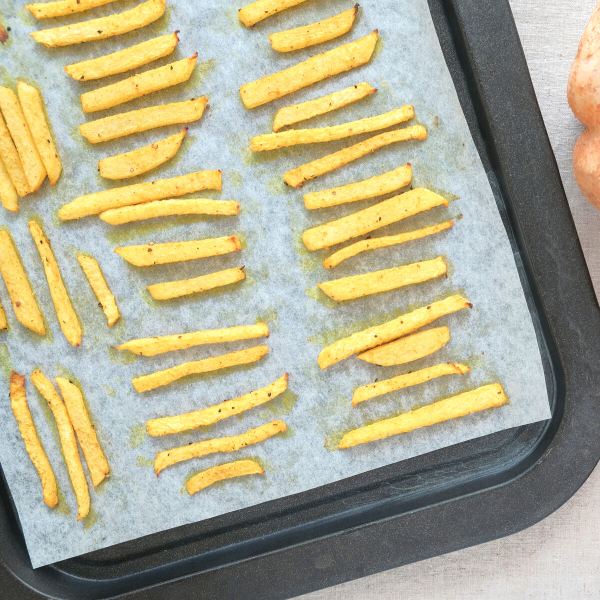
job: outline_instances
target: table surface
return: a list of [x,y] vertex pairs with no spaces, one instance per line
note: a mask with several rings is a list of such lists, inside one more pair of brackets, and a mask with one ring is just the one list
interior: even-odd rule
[[[520,533],[495,541],[302,596],[302,600],[394,600],[400,596],[409,600],[555,600],[569,598],[580,600],[598,599],[600,586],[600,464],[581,489],[562,507],[543,521]],[[579,190],[573,176],[572,149],[583,128],[570,111],[566,97],[568,74],[583,32],[597,0],[510,0],[511,5],[539,103],[558,164],[563,182],[597,296],[600,297],[600,212],[589,204]]]

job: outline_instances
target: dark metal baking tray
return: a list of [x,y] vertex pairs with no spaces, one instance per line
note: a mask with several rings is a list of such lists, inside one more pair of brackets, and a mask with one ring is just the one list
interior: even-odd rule
[[508,0],[429,0],[437,32],[472,134],[493,187],[514,250],[542,352],[553,417],[549,421],[504,431],[411,459],[300,494],[160,533],[34,570],[31,566],[13,503],[3,476],[0,483],[0,584],[3,598],[38,598],[42,595],[79,600],[107,598],[125,594],[132,598],[220,599],[242,597],[246,600],[286,598],[511,534],[538,522],[562,505],[584,482],[600,458],[600,312],[532,86]]

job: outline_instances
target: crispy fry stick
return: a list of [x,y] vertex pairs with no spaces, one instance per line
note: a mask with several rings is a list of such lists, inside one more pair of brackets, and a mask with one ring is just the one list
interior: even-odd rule
[[343,437],[338,446],[339,449],[344,449],[368,442],[387,438],[389,436],[396,435],[464,416],[476,412],[501,406],[509,402],[500,384],[492,384],[443,400],[434,403],[430,405],[390,419],[383,420],[350,432]]
[[167,369],[133,379],[132,383],[136,391],[140,393],[152,390],[171,383],[188,375],[197,374],[214,371],[235,366],[252,363],[257,361],[269,352],[268,346],[255,346],[253,347],[224,355],[186,363]]
[[155,106],[103,118],[80,125],[78,129],[83,137],[93,144],[110,140],[164,126],[194,122],[201,118],[208,101],[205,96],[192,100]]
[[66,338],[72,346],[80,346],[82,334],[81,327],[60,273],[59,267],[51,247],[48,239],[36,221],[32,221],[27,224],[31,234],[36,244],[42,262],[59,323]]
[[6,314],[2,305],[1,300],[0,303],[0,330],[3,330],[8,329],[8,323],[7,319]]
[[64,221],[76,219],[100,213],[110,209],[144,203],[174,196],[178,196],[206,189],[212,189],[221,190],[221,171],[200,171],[182,176],[142,183],[124,187],[111,189],[82,196],[63,206],[59,211],[58,216]]
[[95,487],[109,474],[109,465],[98,441],[94,427],[91,422],[88,411],[85,406],[81,392],[76,386],[65,378],[58,377],[54,379],[60,388],[69,417],[84,455]]
[[21,160],[1,113],[0,114],[0,161],[1,159],[19,196],[23,197],[32,192],[29,186],[22,164]]
[[155,471],[157,475],[165,468],[180,462],[194,458],[199,458],[217,452],[233,452],[251,445],[265,440],[272,436],[286,431],[286,424],[280,420],[275,421],[250,430],[240,435],[207,440],[168,450],[158,452],[154,463]]
[[425,326],[439,318],[465,308],[472,308],[472,304],[460,295],[454,295],[443,300],[435,302],[427,306],[420,308],[380,325],[372,327],[337,341],[320,352],[318,361],[322,370],[356,353],[360,353],[375,347],[392,341],[409,334]]
[[71,78],[80,81],[86,81],[99,79],[108,76],[125,72],[147,64],[172,53],[179,41],[178,35],[179,31],[170,34],[152,39],[114,53],[89,60],[65,66],[64,69]]
[[244,85],[240,89],[241,98],[246,108],[254,108],[332,76],[349,70],[369,62],[375,48],[378,36],[377,29],[370,34],[358,40],[338,47],[325,53],[314,56],[299,64],[274,74]]
[[227,286],[246,279],[243,267],[233,268],[201,276],[191,279],[162,283],[146,286],[152,298],[156,300],[165,300],[207,291],[219,287]]
[[69,15],[105,5],[115,1],[116,0],[55,0],[57,1],[27,4],[24,8],[29,10],[32,15],[37,19],[41,19],[57,17]]
[[289,374],[285,374],[275,382],[263,388],[234,399],[200,410],[172,417],[165,417],[147,421],[147,431],[149,435],[156,437],[185,431],[213,424],[227,418],[254,408],[272,400],[284,392],[287,388]]
[[104,312],[108,322],[108,326],[111,327],[118,321],[120,315],[115,298],[108,286],[98,263],[94,258],[78,254],[77,258],[92,289],[100,305]]
[[470,372],[470,368],[461,364],[443,363],[434,366],[405,374],[386,380],[380,381],[364,386],[357,388],[354,392],[352,400],[352,406],[356,406],[358,403],[395,391],[423,383],[444,375],[457,374],[462,374]]
[[76,496],[78,508],[78,521],[84,518],[90,511],[90,499],[88,486],[80,458],[74,431],[69,415],[60,397],[52,384],[41,371],[37,370],[31,374],[31,381],[46,401],[52,411],[57,426],[65,461],[71,482]]
[[0,158],[0,201],[5,209],[18,214],[18,194],[1,157]]
[[190,78],[196,64],[198,53],[196,52],[192,57],[180,60],[164,66],[135,75],[117,83],[88,92],[81,95],[81,100],[84,113],[89,113],[110,108],[130,101],[160,90],[185,82]]
[[56,480],[51,466],[37,434],[35,427],[28,405],[25,389],[25,377],[13,370],[10,377],[10,388],[11,408],[16,420],[28,454],[39,475],[42,485],[44,502],[50,507],[58,506],[58,498]]
[[265,19],[277,13],[289,8],[298,5],[306,0],[259,0],[238,11],[238,19],[248,28]]
[[181,132],[135,150],[100,160],[97,165],[100,175],[108,179],[119,180],[134,177],[145,173],[170,160],[178,151],[189,128],[184,128]]
[[449,328],[445,326],[415,333],[372,349],[358,355],[357,359],[381,366],[390,366],[403,364],[414,361],[434,353],[443,348],[447,344],[450,339],[450,333]]
[[49,47],[57,47],[104,39],[126,33],[143,27],[159,19],[165,11],[165,0],[149,0],[132,9],[119,13],[61,27],[37,31],[30,34],[35,41]]
[[0,107],[20,159],[30,190],[38,190],[46,176],[46,170],[38,151],[16,94],[10,88],[0,87]]
[[33,291],[23,266],[17,249],[8,231],[0,231],[0,273],[4,279],[15,315],[20,323],[27,328],[41,335],[46,333],[42,314],[39,308]]
[[453,226],[454,222],[451,220],[440,224],[393,236],[387,236],[373,239],[369,239],[357,242],[338,251],[333,254],[323,262],[324,269],[330,269],[336,266],[345,260],[368,250],[373,250],[399,244],[418,239],[440,232]]
[[241,250],[241,243],[236,235],[226,237],[158,244],[150,244],[138,246],[132,246],[115,248],[114,252],[120,255],[123,259],[136,266],[150,266],[198,259],[225,254]]
[[62,164],[56,148],[54,140],[49,128],[44,108],[43,98],[38,90],[32,86],[19,80],[18,83],[18,97],[22,107],[24,115],[33,139],[46,171],[51,185],[54,186],[60,177],[62,170]]
[[421,125],[413,126],[380,134],[364,141],[296,168],[287,172],[284,176],[284,182],[293,187],[301,187],[307,181],[332,171],[389,144],[413,139],[424,140],[427,136],[427,130]]
[[252,460],[241,460],[235,462],[224,464],[210,468],[197,474],[185,483],[190,496],[203,489],[217,482],[237,477],[255,474],[263,474],[265,472],[259,464]]

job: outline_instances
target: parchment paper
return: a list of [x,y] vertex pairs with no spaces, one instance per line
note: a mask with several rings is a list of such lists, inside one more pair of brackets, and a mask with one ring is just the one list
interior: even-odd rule
[[[0,403],[0,460],[17,509],[34,568],[138,537],[302,491],[479,436],[551,417],[536,337],[511,250],[489,183],[471,138],[440,49],[425,0],[365,0],[354,28],[341,39],[295,53],[276,54],[265,34],[317,21],[349,8],[352,3],[310,1],[247,30],[236,19],[240,2],[169,2],[167,13],[158,23],[119,38],[67,48],[45,49],[26,35],[42,26],[7,0],[0,0],[4,25],[11,27],[11,39],[0,51],[3,85],[15,86],[17,76],[37,82],[43,92],[65,171],[54,190],[46,182],[38,193],[22,200],[19,215],[0,212],[0,222],[12,231],[48,323],[46,339],[27,332],[14,318],[4,284],[0,284],[0,296],[9,316],[10,332],[0,334],[4,402]],[[188,137],[176,158],[148,175],[114,185],[96,175],[97,160],[141,146],[181,130],[176,126],[93,146],[84,142],[75,127],[85,121],[77,94],[123,79],[124,75],[82,84],[67,78],[62,65],[108,53],[178,28],[181,41],[174,55],[142,68],[146,70],[200,52],[195,76],[187,83],[86,119],[206,94],[211,104],[201,121],[190,125]],[[429,187],[456,201],[377,232],[381,235],[407,231],[462,215],[452,230],[412,243],[364,254],[326,272],[320,264],[327,252],[308,254],[300,240],[304,229],[378,202],[383,198],[310,213],[304,207],[301,194],[372,177],[408,162],[414,167],[413,185]],[[428,140],[392,145],[295,190],[285,187],[281,177],[288,170],[370,136],[251,155],[248,148],[250,136],[270,131],[276,109],[366,81],[380,90],[367,99],[303,125],[311,128],[384,113],[405,103],[415,104],[417,120],[429,129]],[[26,453],[8,402],[8,374],[13,367],[28,377],[37,366],[50,378],[66,374],[80,381],[111,468],[110,478],[92,493],[92,513],[81,523],[76,523],[76,502],[60,452],[54,420],[28,380],[29,406],[63,494],[57,510],[43,505],[39,480]],[[114,228],[94,217],[61,224],[56,213],[61,206],[79,195],[111,187],[183,174],[202,169],[223,169],[223,191],[199,196],[239,200],[243,209],[237,218],[176,217]],[[436,323],[450,326],[452,339],[442,351],[407,366],[380,368],[351,358],[322,372],[317,365],[318,352],[330,342],[460,290],[475,306]],[[140,396],[130,385],[133,376],[254,345],[255,341],[196,348],[138,360],[109,348],[129,339],[253,323],[268,321],[270,355],[254,366],[184,381]],[[346,451],[329,451],[340,432],[497,380],[505,387],[511,405]],[[371,63],[257,109],[245,111],[238,95],[239,86],[378,29],[381,38]],[[315,292],[317,282],[441,256],[449,261],[449,277],[333,307]],[[206,430],[154,439],[145,435],[145,420],[199,409],[267,385],[288,371],[291,391],[284,397]],[[150,268],[133,268],[111,251],[118,245],[196,239],[236,233],[247,241],[242,252],[204,260]],[[214,455],[173,466],[156,477],[151,464],[157,451],[212,437],[238,434],[278,417],[286,421],[289,432],[232,455]],[[26,226],[31,217],[43,222],[84,329],[83,346],[71,349],[60,330],[37,251]],[[446,377],[351,408],[350,397],[357,386],[444,361],[465,362],[473,368],[469,375]],[[162,303],[151,301],[145,285],[195,276],[245,264],[248,280],[221,291]],[[196,471],[246,456],[259,456],[267,467],[266,474],[217,485],[190,498],[183,481]],[[75,257],[82,250],[98,259],[117,298],[123,319],[110,330]],[[90,18],[129,8],[135,3],[126,1],[90,12]],[[52,26],[88,18],[87,14],[52,21]]]

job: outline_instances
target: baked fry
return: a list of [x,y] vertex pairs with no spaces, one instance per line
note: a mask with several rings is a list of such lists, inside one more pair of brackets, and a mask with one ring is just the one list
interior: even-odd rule
[[221,190],[221,171],[200,171],[169,179],[162,179],[94,193],[79,197],[62,207],[58,214],[61,220],[66,221],[101,213],[110,209],[119,208],[186,194],[206,189]]
[[80,458],[74,431],[68,412],[60,397],[52,384],[41,371],[37,370],[31,374],[31,381],[46,401],[52,412],[58,429],[63,454],[73,489],[77,500],[78,510],[77,521],[82,520],[90,511],[90,499],[88,486]]
[[299,64],[274,74],[244,85],[240,89],[241,98],[246,108],[254,108],[279,98],[330,77],[367,63],[370,59],[374,51],[378,36],[377,29],[370,34],[358,40],[338,47],[322,54],[316,55]]
[[418,239],[440,232],[453,226],[454,222],[451,220],[440,224],[401,234],[359,241],[336,252],[323,262],[324,269],[330,269],[336,266],[345,260],[368,250],[373,250],[399,244]]
[[287,172],[284,176],[284,182],[293,187],[300,187],[307,181],[332,171],[389,144],[413,139],[424,140],[427,136],[427,130],[421,125],[413,126],[380,134],[364,141],[296,168]]
[[470,372],[470,368],[461,364],[443,363],[437,365],[398,376],[387,380],[377,381],[375,383],[357,388],[354,392],[352,400],[352,406],[356,406],[358,403],[395,391],[420,384],[445,375],[456,374],[463,374]]
[[165,417],[147,421],[147,433],[154,437],[177,433],[210,425],[263,404],[272,400],[284,392],[287,388],[289,373],[268,386],[234,399],[200,410],[172,417]]
[[1,300],[0,302],[0,331],[8,329],[8,323],[7,319],[6,314],[2,305]]
[[17,248],[8,231],[0,230],[0,272],[5,282],[16,318],[25,327],[41,335],[46,335],[43,317],[38,306],[36,298],[21,261]]
[[39,475],[42,485],[44,502],[50,507],[58,506],[58,498],[56,480],[51,466],[37,434],[35,427],[28,405],[25,389],[25,377],[13,370],[10,377],[10,388],[11,408],[16,420],[28,454]]
[[120,315],[115,298],[108,286],[98,263],[94,258],[78,254],[77,258],[92,289],[98,301],[100,306],[104,312],[108,322],[108,326],[111,327],[118,321]]
[[189,375],[209,372],[240,365],[252,363],[257,361],[269,352],[268,346],[254,346],[254,347],[220,356],[181,364],[174,367],[143,376],[138,377],[132,380],[133,387],[139,393],[150,391],[159,387],[164,386]]
[[100,160],[98,164],[98,169],[102,177],[114,180],[126,179],[143,174],[170,160],[178,151],[189,128],[184,128],[181,132],[135,150]]
[[80,346],[82,335],[81,327],[60,273],[58,265],[48,239],[36,221],[30,221],[28,227],[36,245],[43,265],[49,288],[61,329],[67,340],[73,346]]
[[46,119],[43,99],[39,91],[34,87],[20,80],[19,79],[17,91],[23,112],[34,142],[49,178],[50,183],[53,187],[60,177],[62,170],[62,164]]
[[24,197],[32,191],[27,180],[19,154],[14,144],[9,131],[3,118],[0,112],[0,159],[3,163],[17,192],[20,197]]
[[158,244],[151,244],[136,246],[118,247],[113,251],[135,266],[150,266],[198,259],[225,254],[241,250],[241,243],[236,235],[226,237]]
[[277,13],[289,8],[298,5],[306,0],[259,0],[239,10],[238,15],[239,20],[248,28],[265,19]]
[[252,460],[241,460],[235,462],[219,465],[200,472],[185,483],[190,496],[203,489],[217,482],[236,477],[257,474],[263,474],[265,472],[259,464]]
[[383,420],[350,432],[343,437],[338,446],[339,449],[346,449],[360,444],[382,439],[439,423],[491,408],[495,408],[509,403],[507,398],[500,384],[492,384],[443,400],[434,403],[428,406],[389,419]]
[[81,392],[76,386],[65,378],[58,377],[54,379],[60,388],[69,417],[86,460],[94,487],[107,477],[110,471],[108,463],[98,441],[94,427],[91,422],[88,411],[85,406]]
[[472,308],[473,305],[460,295],[455,295],[415,310],[383,324],[369,328],[337,341],[321,351],[318,358],[318,362],[322,370],[354,354],[358,354],[375,347],[392,341],[407,335],[431,323],[441,317],[465,308]]
[[208,100],[203,96],[192,100],[155,106],[103,118],[80,125],[78,128],[82,136],[86,138],[92,144],[98,143],[168,125],[189,123],[199,120],[202,116]]
[[0,201],[5,209],[17,213],[19,209],[18,202],[18,196],[17,192],[3,161],[0,156]]
[[243,434],[234,436],[211,439],[164,451],[158,452],[154,463],[155,471],[157,475],[165,468],[180,462],[194,458],[199,458],[217,452],[233,452],[251,445],[265,440],[275,435],[286,431],[286,424],[279,419],[272,422],[250,430]]
[[149,0],[132,9],[112,15],[55,28],[37,31],[30,34],[35,41],[49,47],[57,47],[104,39],[127,33],[145,26],[159,19],[165,11],[165,0]]
[[243,267],[233,268],[201,276],[191,279],[162,283],[146,286],[152,298],[156,300],[166,300],[196,293],[204,292],[219,287],[227,286],[246,279]]
[[136,45],[111,54],[65,66],[64,69],[70,77],[78,81],[84,81],[94,80],[131,70],[147,64],[172,53],[179,41],[178,35],[179,30],[171,34],[151,39]]
[[116,0],[57,0],[49,2],[27,4],[23,7],[29,10],[32,15],[37,19],[51,18],[69,15],[105,5],[115,1]]

